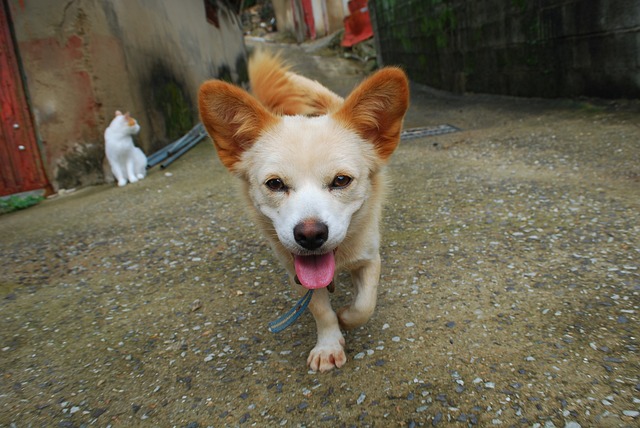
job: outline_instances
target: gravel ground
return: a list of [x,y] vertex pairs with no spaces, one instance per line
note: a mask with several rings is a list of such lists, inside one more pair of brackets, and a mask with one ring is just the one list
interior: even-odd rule
[[[325,375],[309,372],[304,362],[316,339],[312,316],[305,313],[294,326],[275,336],[265,326],[292,306],[297,297],[287,286],[285,275],[252,225],[237,194],[237,183],[218,162],[211,144],[202,143],[166,170],[153,170],[144,181],[121,189],[107,184],[52,199],[30,209],[0,217],[0,374],[0,426],[144,426],[173,427],[242,426],[425,426],[638,427],[640,404],[639,314],[640,269],[640,109],[637,102],[544,101],[473,95],[453,96],[415,86],[406,127],[452,124],[462,132],[403,141],[389,166],[393,182],[384,214],[383,270],[377,311],[366,326],[346,334],[348,364]],[[288,46],[300,69],[344,94],[361,76],[357,64]],[[349,279],[343,277],[333,297],[336,306],[349,298]]]

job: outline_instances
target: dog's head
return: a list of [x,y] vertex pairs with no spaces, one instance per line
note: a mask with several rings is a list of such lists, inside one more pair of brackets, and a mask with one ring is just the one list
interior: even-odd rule
[[264,108],[257,100],[240,88],[220,81],[207,81],[200,89],[199,104],[202,121],[213,140],[222,164],[245,181],[251,201],[259,214],[267,218],[273,226],[280,244],[293,255],[298,278],[306,288],[325,287],[332,281],[335,266],[334,253],[348,235],[352,217],[371,197],[374,178],[399,143],[403,118],[408,106],[409,93],[407,80],[403,72],[396,68],[387,68],[378,72],[358,86],[337,111],[319,117],[291,116],[276,116]]

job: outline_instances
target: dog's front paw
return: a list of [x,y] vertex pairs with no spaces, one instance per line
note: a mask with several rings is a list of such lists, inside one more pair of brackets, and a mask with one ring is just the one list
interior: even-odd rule
[[339,340],[325,341],[319,341],[311,351],[307,360],[307,364],[312,371],[328,372],[334,368],[340,368],[345,364],[347,359],[344,350],[344,340],[341,336]]

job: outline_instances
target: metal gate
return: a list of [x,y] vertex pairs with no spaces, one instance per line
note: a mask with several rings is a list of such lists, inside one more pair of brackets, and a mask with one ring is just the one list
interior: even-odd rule
[[36,139],[31,114],[28,105],[15,51],[15,46],[11,33],[8,12],[5,8],[6,3],[0,1],[0,196],[38,189],[49,189],[49,184],[43,168],[42,160]]

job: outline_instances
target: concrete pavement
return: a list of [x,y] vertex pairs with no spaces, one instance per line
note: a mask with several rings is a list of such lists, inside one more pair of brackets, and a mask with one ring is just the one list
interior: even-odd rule
[[[284,273],[247,217],[235,183],[217,160],[210,144],[205,141],[165,171],[153,170],[143,182],[121,188],[103,185],[45,202],[33,208],[0,217],[1,357],[0,425],[97,426],[429,426],[434,425],[575,426],[636,426],[640,404],[638,357],[640,272],[640,118],[637,102],[545,101],[474,95],[456,96],[414,86],[406,128],[450,124],[463,129],[458,133],[403,141],[388,166],[393,180],[383,218],[383,270],[377,310],[369,324],[346,335],[348,363],[344,368],[324,375],[307,372],[304,359],[316,340],[312,317],[306,314],[287,331],[273,336],[265,326],[291,306],[296,296],[288,289]],[[300,70],[344,94],[361,76],[358,65],[296,47],[284,47]],[[349,280],[342,277],[334,296],[336,306],[350,297]]]

